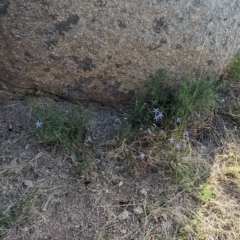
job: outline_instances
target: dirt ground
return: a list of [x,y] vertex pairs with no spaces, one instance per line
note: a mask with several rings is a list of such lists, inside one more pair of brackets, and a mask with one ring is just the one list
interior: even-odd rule
[[[0,209],[4,215],[11,215],[12,219],[5,227],[5,235],[2,239],[9,240],[74,239],[91,240],[100,239],[104,240],[111,239],[137,240],[150,239],[178,239],[177,234],[188,220],[188,209],[194,209],[197,203],[196,197],[188,194],[183,194],[183,190],[166,173],[161,164],[140,164],[135,160],[113,157],[114,149],[110,143],[117,136],[121,135],[127,123],[124,110],[98,105],[94,106],[93,115],[86,127],[86,132],[92,139],[92,143],[85,143],[91,157],[91,164],[81,175],[76,175],[74,171],[74,164],[78,161],[72,154],[65,150],[57,151],[53,147],[40,145],[36,146],[29,144],[26,138],[28,134],[31,115],[31,109],[26,100],[1,100],[0,105]],[[196,135],[192,132],[191,139],[192,145],[205,151],[204,158],[206,166],[211,165],[215,152],[222,149],[226,141],[230,141],[233,135],[239,134],[238,129],[240,122],[229,111],[229,102],[237,96],[232,91],[219,98],[219,106],[208,126],[203,126]],[[53,101],[61,108],[68,108],[70,103],[59,99],[42,98],[42,101]],[[213,132],[215,136],[213,141]]]

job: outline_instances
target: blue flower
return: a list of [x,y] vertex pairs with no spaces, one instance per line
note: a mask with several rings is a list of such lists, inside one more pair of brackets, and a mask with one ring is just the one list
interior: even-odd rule
[[93,143],[92,142],[92,140],[90,136],[87,137],[87,142]]
[[151,133],[151,129],[149,127],[147,130],[150,135]]
[[158,108],[154,108],[153,111],[153,112],[155,115],[155,116],[159,113],[159,109]]
[[186,130],[185,129],[184,136],[188,138],[189,136],[189,132]]
[[176,122],[179,123],[181,122],[181,118],[179,117],[177,117]]
[[157,121],[160,119],[162,119],[164,116],[162,112],[159,112],[158,115],[155,115],[154,120]]
[[146,156],[142,153],[140,153],[140,156],[139,156],[142,161],[145,157]]
[[179,143],[177,143],[175,148],[178,150],[182,149],[181,148],[181,144]]
[[174,142],[174,138],[172,136],[169,140],[170,144],[173,144]]
[[42,122],[37,121],[35,124],[36,126],[36,128],[40,128],[42,126]]

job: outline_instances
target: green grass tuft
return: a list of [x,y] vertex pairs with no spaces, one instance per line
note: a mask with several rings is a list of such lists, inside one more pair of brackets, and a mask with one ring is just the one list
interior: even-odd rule
[[[192,130],[189,126],[189,119],[196,119],[198,116],[199,121],[194,123],[195,125],[193,130],[196,130],[201,123],[211,115],[215,103],[218,97],[218,93],[224,89],[224,84],[207,75],[192,80],[186,79],[180,83],[177,89],[164,89],[163,83],[164,77],[164,73],[160,70],[154,79],[143,86],[136,96],[134,103],[134,108],[129,118],[130,119],[130,123],[123,133],[122,139],[126,139],[127,144],[139,138],[140,131],[147,138],[147,142],[145,142],[144,146],[150,146],[150,136],[155,136],[159,130],[164,132],[164,139],[161,144],[163,149],[164,145],[171,153],[171,161],[180,163],[181,154],[185,152],[189,143],[189,138]],[[178,172],[179,167],[176,168],[176,177],[181,178],[181,173],[184,172],[188,175],[192,172],[188,165],[183,164]],[[146,155],[144,149],[138,149],[138,158],[142,156]],[[153,146],[158,141],[156,137],[155,137]]]
[[213,105],[217,97],[217,90],[215,85],[216,81],[213,79],[201,78],[199,78],[193,81],[188,81],[186,80],[182,82],[174,97],[174,101],[171,105],[171,114],[174,118],[174,116],[178,116],[182,118],[182,120],[186,120],[186,117],[190,115],[195,112],[198,112],[202,110],[211,108]]
[[199,194],[198,196],[201,201],[205,202],[213,198],[213,194],[212,190],[211,190],[209,185],[206,182],[205,184],[201,184],[199,188],[200,192],[199,190]]
[[89,169],[93,161],[90,159],[85,160],[87,161],[79,162],[75,163],[73,166],[74,171],[75,175],[81,175],[79,176],[86,174],[86,173]]
[[[223,84],[219,84],[215,79],[208,76],[203,76],[193,80],[183,80],[179,86],[177,90],[169,89],[164,89],[162,82],[164,77],[164,73],[160,71],[154,79],[150,82],[143,86],[143,87],[136,96],[134,104],[134,109],[133,113],[130,118],[132,121],[133,125],[138,125],[142,127],[149,126],[155,124],[163,127],[167,126],[175,121],[177,117],[181,117],[181,124],[185,123],[188,116],[200,111],[206,111],[212,108],[220,90],[224,88]],[[153,109],[158,108],[160,112],[162,112],[164,116],[163,119],[159,120],[158,122],[154,122],[154,118]]]
[[[85,109],[79,104],[72,104],[70,108],[67,112],[63,112],[58,109],[56,105],[52,104],[45,106],[41,106],[35,101],[31,101],[32,110],[31,129],[33,133],[33,142],[47,144],[56,146],[58,148],[64,148],[69,150],[73,152],[77,155],[80,155],[83,149],[83,143],[86,137],[84,133],[84,127],[88,120],[90,116],[91,109]],[[40,127],[36,128],[36,122],[38,121],[43,124]]]
[[235,78],[240,78],[240,51],[234,58],[230,65],[229,65],[228,69],[226,73],[226,77]]
[[153,115],[152,110],[153,112],[153,108],[156,108],[160,106],[163,112],[164,113],[163,109],[167,108],[167,95],[163,87],[162,82],[162,81],[164,77],[164,73],[161,71],[159,71],[154,79],[150,82],[144,85],[141,89],[136,95],[136,97],[134,103],[134,109],[133,113],[130,118],[133,123],[133,124],[140,125],[147,125],[152,122]]
[[5,215],[0,211],[0,237],[4,237],[5,233],[6,233],[5,229],[9,223],[10,221],[9,217],[8,217]]

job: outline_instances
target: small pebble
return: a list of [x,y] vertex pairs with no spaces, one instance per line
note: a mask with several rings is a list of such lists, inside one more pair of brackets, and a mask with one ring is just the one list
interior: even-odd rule
[[59,178],[66,180],[69,178],[69,175],[64,173],[59,173],[58,177],[59,175]]

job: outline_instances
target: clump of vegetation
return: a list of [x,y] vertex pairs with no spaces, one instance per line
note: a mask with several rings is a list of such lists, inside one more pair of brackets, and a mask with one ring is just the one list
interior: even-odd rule
[[152,81],[147,84],[145,84],[142,88],[137,94],[134,103],[134,110],[131,116],[131,120],[134,124],[143,125],[147,125],[153,122],[153,109],[157,109],[160,105],[161,107],[161,112],[162,114],[166,112],[167,106],[167,95],[164,89],[162,84],[162,80],[165,74],[161,71],[159,71],[156,76]]
[[74,174],[77,175],[84,175],[89,169],[92,163],[92,159],[87,159],[87,160],[80,162],[74,163]]
[[56,146],[58,148],[63,148],[67,149],[71,151],[76,155],[80,155],[83,149],[83,142],[86,141],[90,142],[92,141],[90,136],[85,136],[84,129],[85,125],[89,119],[90,115],[91,109],[86,109],[80,104],[72,104],[70,109],[66,112],[61,111],[53,104],[46,105],[42,106],[35,101],[31,101],[32,113],[31,129],[33,133],[32,141],[38,143],[42,143]]
[[0,211],[0,237],[3,237],[5,234],[5,229],[6,227],[9,223],[9,217],[8,217]]
[[[136,96],[133,112],[129,119],[132,125],[128,125],[125,130],[123,138],[120,145],[111,153],[114,158],[123,161],[127,159],[131,159],[132,168],[139,172],[144,171],[150,167],[154,170],[161,172],[161,179],[168,179],[168,182],[177,189],[175,195],[177,199],[178,195],[189,200],[194,198],[195,204],[210,200],[214,196],[209,186],[205,184],[206,178],[209,176],[210,164],[202,158],[202,153],[192,145],[194,138],[191,127],[194,120],[200,121],[199,125],[203,123],[212,115],[214,106],[219,92],[224,86],[218,82],[213,78],[208,76],[202,76],[196,79],[192,80],[187,79],[182,82],[177,89],[164,89],[163,82],[164,75],[163,72],[159,72],[152,82],[145,85]],[[166,221],[168,221],[163,212],[174,212],[172,202],[175,197],[166,194],[164,199],[159,200],[154,206],[145,206],[151,210],[147,217],[149,219],[156,219],[157,215],[155,210],[159,210],[159,216]],[[177,206],[175,215],[179,217],[179,222],[186,224],[186,219],[191,210],[178,209]],[[165,233],[163,230],[154,235],[162,239],[173,239],[178,233],[173,236],[167,229]],[[164,222],[161,226],[164,230]]]
[[5,211],[8,213],[4,213],[0,211],[0,237],[4,237],[6,233],[6,228],[13,224],[17,219],[18,218],[24,214],[24,215],[26,219],[29,213],[28,211],[24,212],[24,208],[28,206],[32,199],[36,191],[36,189],[32,190],[34,191],[30,191],[23,195],[16,203],[12,204],[8,211]]
[[161,71],[159,71],[154,79],[143,87],[137,95],[134,104],[134,111],[131,117],[134,123],[144,126],[154,123],[158,124],[160,119],[162,125],[168,125],[169,121],[176,120],[180,123],[180,121],[183,123],[189,115],[203,110],[210,109],[213,105],[218,96],[217,93],[219,90],[223,88],[223,85],[218,83],[214,78],[207,76],[202,76],[194,80],[185,80],[179,85],[178,90],[164,89],[162,82],[165,74]]
[[205,202],[213,198],[213,194],[212,190],[211,190],[209,185],[206,183],[202,184],[201,184],[199,188],[199,194],[198,196],[201,201]]
[[[218,96],[218,92],[224,88],[223,84],[219,84],[214,78],[207,76],[203,76],[191,81],[188,79],[182,81],[177,90],[164,89],[162,82],[165,74],[161,71],[159,71],[153,81],[144,85],[137,95],[134,104],[134,109],[130,118],[134,127],[138,126],[142,129],[146,129],[149,135],[152,130],[158,130],[156,128],[165,129],[169,136],[168,141],[170,145],[175,159],[176,159],[176,151],[180,151],[189,139],[190,135],[190,129],[188,129],[187,119],[197,113],[204,113],[205,117],[211,111]],[[139,158],[143,158],[142,152]]]
[[229,66],[225,74],[227,76],[225,77],[235,78],[233,79],[238,78],[240,77],[240,51],[234,58],[230,65]]
[[188,116],[199,111],[211,109],[218,95],[217,94],[220,88],[217,84],[216,80],[213,78],[205,76],[206,77],[200,77],[195,80],[191,81],[187,80],[183,81],[180,85],[179,88],[174,95],[173,101],[171,105],[171,114],[173,117],[176,115],[181,117],[184,122]]

